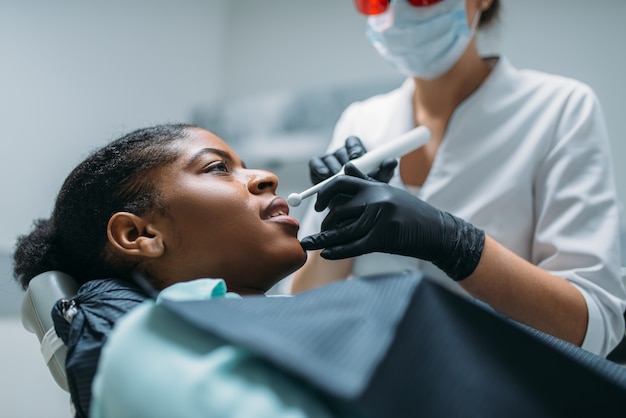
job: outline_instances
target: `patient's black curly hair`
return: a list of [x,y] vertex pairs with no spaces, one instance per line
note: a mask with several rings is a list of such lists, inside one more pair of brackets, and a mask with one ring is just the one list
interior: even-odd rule
[[159,192],[149,172],[176,159],[177,155],[175,143],[187,136],[187,131],[195,126],[183,124],[165,124],[137,130],[125,135],[94,152],[74,169],[66,179],[58,195],[50,218],[35,220],[32,232],[18,237],[13,256],[15,278],[25,290],[31,279],[40,273],[51,270],[59,270],[71,275],[79,282],[110,277],[129,278],[132,266],[116,265],[107,259],[105,248],[107,240],[107,226],[109,219],[114,212],[125,211],[141,215],[153,211],[165,211],[160,200]]

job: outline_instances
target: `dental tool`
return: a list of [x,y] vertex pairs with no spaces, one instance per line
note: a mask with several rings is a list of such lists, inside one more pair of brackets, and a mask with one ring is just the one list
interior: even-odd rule
[[[391,141],[366,153],[360,157],[350,161],[353,164],[362,172],[367,174],[378,167],[386,158],[400,157],[426,144],[431,139],[431,131],[424,126],[420,126],[403,134]],[[326,184],[336,177],[344,174],[344,167],[339,172],[319,183],[300,193],[293,193],[288,196],[287,201],[289,205],[295,207],[300,205],[303,200],[315,194]]]

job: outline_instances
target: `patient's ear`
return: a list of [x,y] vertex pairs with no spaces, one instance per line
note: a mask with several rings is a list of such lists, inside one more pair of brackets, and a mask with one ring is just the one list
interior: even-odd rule
[[116,212],[109,220],[107,228],[107,232],[108,240],[114,248],[128,255],[151,257],[158,257],[162,255],[164,251],[163,237],[161,233],[154,224],[147,219],[128,212]]

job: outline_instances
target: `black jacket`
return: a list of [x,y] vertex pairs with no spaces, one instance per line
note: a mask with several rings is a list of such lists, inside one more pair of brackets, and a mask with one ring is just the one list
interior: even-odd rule
[[65,367],[71,398],[76,410],[76,418],[85,418],[89,416],[89,408],[91,397],[91,386],[97,367],[101,350],[118,319],[149,297],[134,284],[117,279],[106,279],[104,280],[93,280],[82,285],[73,299],[69,301],[63,300],[58,301],[53,308],[52,315],[56,332],[63,341],[67,347],[66,363]]

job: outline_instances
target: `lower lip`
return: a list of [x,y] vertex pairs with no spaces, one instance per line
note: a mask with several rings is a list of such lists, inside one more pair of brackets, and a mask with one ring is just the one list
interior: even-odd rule
[[299,228],[299,221],[296,219],[290,216],[284,215],[279,215],[281,216],[277,216],[269,218],[266,220],[268,221],[286,224],[292,225],[298,228]]

